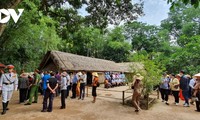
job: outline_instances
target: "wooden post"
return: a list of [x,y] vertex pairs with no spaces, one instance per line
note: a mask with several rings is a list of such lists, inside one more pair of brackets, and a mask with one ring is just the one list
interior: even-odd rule
[[149,94],[147,94],[147,103],[146,101],[147,105],[146,103],[147,109],[148,111],[149,107]]
[[88,85],[87,87],[87,91],[86,95],[88,98]]
[[124,106],[125,101],[125,97],[124,99],[125,95],[125,91],[122,91],[122,101]]
[[157,90],[157,99],[159,99],[159,87]]

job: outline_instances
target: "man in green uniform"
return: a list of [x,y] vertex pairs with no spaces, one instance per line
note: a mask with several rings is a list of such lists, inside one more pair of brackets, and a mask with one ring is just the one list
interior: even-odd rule
[[[31,88],[30,95],[28,103],[24,104],[27,105],[31,105],[33,103],[37,103],[38,97],[38,93],[39,83],[41,78],[39,74],[39,70],[36,69],[34,72],[34,79],[31,85],[30,84]],[[32,102],[33,97],[34,97],[34,101]]]

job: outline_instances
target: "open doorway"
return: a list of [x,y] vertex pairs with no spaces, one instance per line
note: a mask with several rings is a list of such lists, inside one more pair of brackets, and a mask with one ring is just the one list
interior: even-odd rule
[[92,73],[91,72],[87,72],[87,85],[91,85],[92,83]]

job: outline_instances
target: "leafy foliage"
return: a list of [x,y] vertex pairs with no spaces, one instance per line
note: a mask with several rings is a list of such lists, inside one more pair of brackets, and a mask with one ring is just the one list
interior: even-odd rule
[[96,28],[90,27],[81,27],[78,31],[74,33],[70,41],[66,41],[66,46],[64,46],[60,49],[64,49],[62,50],[73,53],[90,57],[94,57],[101,58],[102,56],[102,54],[104,43],[103,35],[102,35],[100,30]]
[[35,68],[37,68],[38,64],[39,63],[42,56],[43,55],[49,50],[55,49],[59,49],[57,47],[61,39],[58,36],[56,32],[55,26],[56,22],[52,20],[52,19],[48,17],[43,15],[42,13],[38,11],[37,6],[33,3],[27,0],[23,0],[25,1],[21,4],[29,8],[29,10],[24,11],[23,15],[20,19],[20,21],[16,24],[13,22],[8,25],[6,30],[2,37],[0,38],[1,46],[1,61],[6,64],[11,64],[9,63],[15,64],[16,67],[17,65],[17,69],[21,68],[26,70],[31,71]]
[[[0,6],[9,6],[13,3],[20,8],[25,8],[24,12],[17,24],[12,21],[8,23],[4,33],[1,35],[0,42],[0,62],[7,64],[13,63],[19,69],[24,68],[29,71],[37,67],[40,60],[48,50],[57,50],[93,57],[111,60],[118,62],[133,61],[142,61],[145,66],[147,73],[141,73],[146,77],[144,82],[148,93],[156,83],[153,79],[161,78],[158,76],[165,68],[169,73],[173,72],[174,73],[183,68],[192,74],[199,72],[198,70],[200,62],[198,56],[200,56],[199,50],[200,38],[200,8],[196,6],[199,2],[199,0],[194,2],[193,0],[168,0],[168,3],[172,3],[172,6],[176,6],[169,13],[168,18],[162,21],[161,26],[155,26],[135,21],[138,17],[143,15],[143,1],[134,4],[132,0],[67,0],[22,0],[4,0],[0,2]],[[81,16],[78,12],[81,8],[87,11],[87,16]],[[109,24],[118,25],[114,29],[110,30],[106,29]],[[126,23],[124,26],[118,26],[120,22]],[[2,33],[2,27],[0,24],[0,33]],[[188,4],[193,4],[196,8],[192,7]]]
[[159,46],[159,42],[157,36],[156,36],[159,31],[159,29],[155,26],[148,25],[144,23],[138,22],[131,22],[133,23],[126,24],[125,27],[125,32],[126,38],[132,42],[132,46],[134,51],[145,50],[148,52],[152,52]]
[[131,46],[126,40],[125,42],[125,37],[122,32],[123,32],[122,28],[118,27],[115,28],[115,29],[108,33],[106,37],[106,41],[103,52],[103,55],[105,59],[112,60],[118,62],[125,62],[129,59],[127,59],[129,54],[130,54]]
[[168,0],[167,2],[168,4],[171,3],[171,5],[170,9],[174,9],[175,5],[177,7],[179,7],[180,3],[181,2],[185,4],[186,5],[190,4],[196,8],[200,5],[199,4],[200,0]]
[[[199,72],[199,69],[198,69],[200,66],[199,67],[200,62],[199,58],[200,52],[199,53],[200,44],[199,46],[200,42],[200,36],[198,35],[199,36],[194,36],[190,38],[187,38],[188,41],[191,41],[189,42],[183,47],[179,48],[176,53],[172,54],[171,61],[173,64],[174,68],[178,68],[180,70],[181,68],[186,70],[188,74],[194,74]],[[179,66],[174,66],[174,65],[178,65]]]
[[88,24],[88,25],[92,25],[102,29],[103,28],[107,27],[108,24],[114,24],[119,25],[120,22],[121,24],[121,21],[127,22],[135,20],[140,16],[143,15],[143,10],[142,12],[143,6],[143,2],[133,4],[132,1],[132,0],[96,0],[89,0],[88,4],[87,2],[87,6],[86,11],[90,14],[86,16],[86,20]]
[[[74,13],[78,14],[77,13],[78,8],[79,10],[84,5],[86,6],[85,10],[89,13],[88,14],[85,18],[84,23],[88,25],[89,26],[93,26],[102,29],[106,28],[108,24],[117,24],[117,25],[122,21],[126,22],[129,21],[136,20],[139,16],[143,15],[143,10],[142,12],[143,6],[143,2],[140,0],[140,2],[138,3],[133,4],[133,0],[121,0],[123,1],[117,0],[47,0],[42,0],[40,8],[41,8],[46,15],[50,15],[52,17],[56,17],[61,16],[68,20],[67,21],[67,22],[71,21],[72,22],[74,21],[73,18],[75,14]],[[73,15],[69,14],[70,11],[74,11]],[[69,5],[68,6],[70,7],[63,7],[65,6]],[[55,9],[50,9],[53,7]]]
[[137,71],[137,73],[140,73],[143,77],[144,75],[144,79],[142,80],[144,87],[143,94],[146,95],[152,92],[154,87],[158,85],[160,82],[161,75],[164,70],[165,69],[160,69],[159,65],[155,65],[157,64],[152,60],[150,60],[148,55],[144,55],[142,52],[142,55],[139,51],[139,53],[134,54],[132,58],[132,61],[137,62],[139,62],[143,64],[144,66],[144,70],[146,71]]

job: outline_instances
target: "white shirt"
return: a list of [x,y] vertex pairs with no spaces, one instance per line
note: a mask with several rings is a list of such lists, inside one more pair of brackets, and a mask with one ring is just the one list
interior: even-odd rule
[[85,74],[82,75],[83,81],[85,84],[87,81],[87,75]]
[[66,90],[67,89],[67,85],[68,85],[67,81],[69,81],[67,75],[66,77],[62,77],[61,80],[60,89],[62,90]]
[[195,79],[191,79],[189,83],[189,86],[193,89],[194,89],[194,85],[196,81]]
[[69,75],[66,76],[67,80],[67,85],[70,85],[71,80]]

